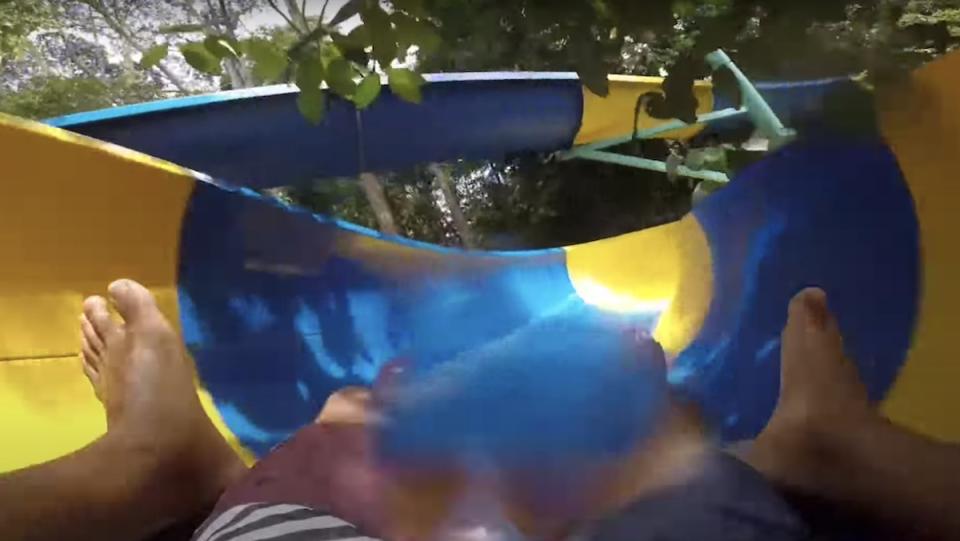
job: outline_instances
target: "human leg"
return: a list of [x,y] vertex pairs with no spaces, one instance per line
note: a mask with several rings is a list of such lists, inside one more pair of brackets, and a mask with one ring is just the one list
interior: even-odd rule
[[745,455],[749,463],[778,485],[798,494],[815,497],[825,502],[887,521],[912,537],[960,539],[960,506],[955,498],[960,489],[960,446],[937,442],[890,423],[873,408],[853,363],[844,355],[842,339],[835,319],[828,309],[826,294],[819,289],[808,289],[797,295],[790,304],[788,321],[782,335],[782,371],[780,400],[768,425]]
[[225,486],[243,474],[246,468],[205,416],[194,389],[193,372],[177,335],[162,316],[151,294],[142,286],[127,279],[112,283],[109,290],[124,324],[112,320],[105,299],[96,296],[85,301],[82,319],[84,370],[106,410],[108,433],[81,450],[56,460],[0,476],[0,539],[136,539],[146,537],[213,504]]

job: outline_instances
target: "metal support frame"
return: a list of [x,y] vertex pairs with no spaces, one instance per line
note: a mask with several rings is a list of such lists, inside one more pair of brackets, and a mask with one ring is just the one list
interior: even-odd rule
[[[740,88],[744,104],[738,109],[730,108],[699,115],[695,124],[709,124],[725,119],[748,116],[761,134],[769,140],[771,148],[777,148],[789,142],[796,136],[796,132],[785,127],[775,113],[755,87],[724,51],[718,50],[706,55],[706,61],[714,71],[725,68],[733,74]],[[649,139],[665,133],[691,126],[680,120],[672,120],[655,127],[613,138],[581,146],[557,154],[558,159],[567,160],[576,158],[593,160],[660,172],[667,172],[666,162],[616,153],[602,150],[637,139]],[[676,172],[682,176],[721,182],[729,182],[729,177],[721,172],[705,170],[693,170],[681,165]]]
[[796,136],[796,132],[785,127],[775,113],[752,83],[723,50],[717,50],[706,55],[706,61],[714,71],[724,68],[728,69],[735,77],[740,88],[744,106],[740,109],[745,110],[762,135],[770,141],[771,148],[778,148],[788,143]]
[[[622,154],[597,150],[578,151],[577,158],[585,159],[666,173],[668,164],[662,161],[655,160]],[[725,173],[709,170],[694,170],[682,165],[677,168],[677,175],[719,182],[729,182],[729,178]]]

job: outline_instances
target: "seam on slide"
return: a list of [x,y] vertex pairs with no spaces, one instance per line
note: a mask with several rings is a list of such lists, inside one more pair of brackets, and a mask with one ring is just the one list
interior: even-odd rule
[[47,354],[24,356],[0,357],[0,362],[5,362],[37,360],[72,358],[78,357],[78,352],[70,352],[72,353],[54,354]]

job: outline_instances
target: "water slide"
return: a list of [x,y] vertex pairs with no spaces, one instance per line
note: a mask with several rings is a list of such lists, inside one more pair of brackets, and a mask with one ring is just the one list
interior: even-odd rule
[[[431,77],[421,106],[401,102],[388,91],[363,113],[333,98],[325,122],[315,127],[299,117],[292,89],[275,87],[197,96],[62,117],[44,124],[0,116],[3,179],[0,195],[0,435],[0,472],[58,457],[87,443],[106,430],[102,411],[80,369],[77,316],[84,296],[102,292],[108,282],[123,275],[148,284],[183,337],[198,368],[198,391],[210,416],[235,448],[252,462],[312,419],[331,392],[346,385],[370,385],[385,364],[400,361],[426,373],[452,359],[479,359],[466,375],[472,381],[462,406],[503,420],[499,443],[530,449],[565,441],[553,426],[570,425],[578,398],[617,395],[609,368],[616,353],[610,333],[639,328],[652,334],[669,354],[669,383],[699,404],[725,441],[751,437],[763,427],[777,399],[779,338],[788,298],[802,286],[824,286],[870,394],[890,417],[932,437],[960,442],[953,315],[960,302],[960,252],[954,248],[956,205],[951,176],[960,144],[960,53],[917,70],[910,83],[877,103],[882,137],[806,134],[738,174],[730,184],[676,223],[582,245],[528,252],[468,252],[392,237],[297,209],[259,195],[256,189],[458,158],[495,160],[521,153],[562,151],[631,133],[636,98],[660,87],[659,79],[612,76],[611,95],[602,99],[584,90],[574,75],[558,73],[451,74]],[[856,84],[848,79],[756,85],[786,126],[798,126],[828,114],[827,98]],[[460,411],[434,416],[429,442],[440,446],[482,442],[488,424]],[[697,83],[699,114],[729,106],[705,83]],[[703,127],[693,126],[660,135],[687,139]],[[664,121],[642,116],[640,129],[656,128]],[[644,389],[626,389],[639,404]]]

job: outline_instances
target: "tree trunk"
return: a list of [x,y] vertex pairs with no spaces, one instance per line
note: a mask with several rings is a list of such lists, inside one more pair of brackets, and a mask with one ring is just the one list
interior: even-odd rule
[[472,230],[461,208],[456,192],[455,188],[452,184],[448,170],[439,164],[433,164],[428,168],[434,176],[435,184],[440,190],[446,204],[452,215],[454,226],[464,246],[469,249],[475,249],[477,246]]
[[359,176],[359,182],[371,207],[374,211],[380,231],[387,234],[400,235],[395,220],[387,199],[382,185],[379,179],[375,174],[369,173],[361,173]]
[[[224,62],[224,69],[228,74],[232,83],[233,88],[249,88],[255,86],[255,82],[249,65],[242,60],[237,58],[226,58]],[[220,18],[224,33],[230,38],[238,40],[236,33],[239,17],[234,15],[229,10],[229,3],[222,0],[219,4],[221,9]]]
[[236,89],[243,88],[249,88],[255,86],[249,68],[240,60],[236,58],[227,58],[224,62],[224,69],[229,76],[232,84],[232,88]]

